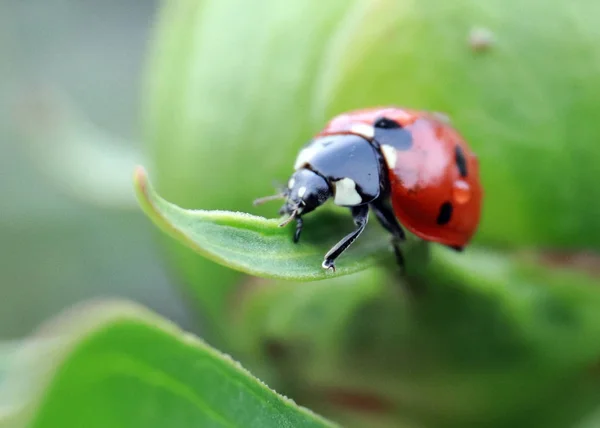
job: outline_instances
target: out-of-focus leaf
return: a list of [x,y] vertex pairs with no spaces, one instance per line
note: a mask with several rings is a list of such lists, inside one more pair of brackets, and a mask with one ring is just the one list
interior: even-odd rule
[[283,228],[278,226],[280,221],[237,212],[220,211],[186,210],[166,201],[155,192],[147,178],[145,171],[140,167],[135,172],[135,185],[141,207],[154,223],[164,231],[204,256],[218,263],[256,276],[300,280],[315,280],[350,274],[365,269],[391,257],[390,241],[375,224],[368,228],[353,245],[337,260],[335,272],[326,271],[321,266],[325,253],[350,230],[334,218],[328,221],[322,216],[307,219],[301,241],[295,244],[292,240],[293,227]]
[[[56,340],[52,349],[36,353],[26,345],[21,352],[28,360],[28,364],[15,363],[4,385],[6,389],[0,407],[10,398],[12,411],[0,415],[0,426],[16,426],[32,428],[53,427],[190,427],[325,427],[334,425],[275,393],[229,358],[214,350],[198,339],[180,331],[165,320],[138,306],[124,302],[105,302],[83,306],[44,327],[37,338],[51,337]],[[16,407],[15,395],[23,401]],[[28,384],[27,394],[22,393],[24,384]],[[29,359],[35,353],[35,364]]]
[[302,284],[250,282],[241,290],[229,311],[241,353],[248,355],[246,363],[256,372],[263,366],[265,380],[278,379],[277,388],[322,414],[339,415],[339,422],[349,426],[376,426],[375,421],[391,427],[410,422],[419,427],[463,427],[467,426],[512,427],[570,427],[600,406],[600,294],[598,279],[576,271],[546,268],[531,261],[474,248],[461,254],[432,245],[429,264],[419,263],[419,258],[411,260],[410,289],[387,271],[364,272],[323,282]]

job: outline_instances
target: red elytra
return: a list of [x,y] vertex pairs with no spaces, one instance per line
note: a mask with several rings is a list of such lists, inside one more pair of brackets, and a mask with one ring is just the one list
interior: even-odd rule
[[356,134],[378,143],[369,131],[378,119],[385,118],[396,122],[412,136],[412,144],[405,150],[394,150],[395,158],[384,156],[388,169],[391,202],[395,215],[403,226],[420,238],[460,249],[469,242],[477,230],[480,219],[483,193],[480,180],[478,159],[462,137],[440,114],[392,107],[376,107],[347,112],[332,118],[317,136],[344,134]]

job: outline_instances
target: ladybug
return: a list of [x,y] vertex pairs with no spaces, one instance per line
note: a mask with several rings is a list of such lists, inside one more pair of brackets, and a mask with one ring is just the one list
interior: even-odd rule
[[303,217],[332,198],[336,205],[349,208],[357,228],[342,239],[326,253],[321,267],[335,271],[335,261],[358,237],[366,227],[371,209],[380,223],[393,236],[392,242],[398,262],[402,267],[404,262],[399,244],[406,239],[402,225],[419,238],[444,245],[461,252],[476,232],[480,218],[483,192],[480,182],[478,159],[458,132],[439,114],[400,108],[392,106],[370,108],[352,111],[334,117],[299,153],[286,189],[278,195],[257,199],[255,204],[279,198],[286,200],[279,213],[289,215],[279,226],[283,227],[295,219],[296,228],[293,240],[298,243],[303,225]]

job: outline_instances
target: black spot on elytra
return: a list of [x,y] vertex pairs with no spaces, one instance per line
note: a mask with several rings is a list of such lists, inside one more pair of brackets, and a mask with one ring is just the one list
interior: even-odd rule
[[452,204],[449,202],[444,202],[440,207],[439,213],[436,221],[439,226],[447,224],[450,220],[452,216],[453,208]]
[[400,126],[397,122],[382,117],[375,122],[374,131],[374,142],[378,145],[388,145],[393,147],[397,150],[402,151],[409,150],[412,146],[412,134],[408,131]]
[[401,128],[401,125],[397,122],[391,119],[385,117],[381,117],[375,121],[374,125],[376,128],[389,129],[396,129]]
[[468,174],[467,168],[467,164],[465,156],[463,151],[461,147],[457,145],[455,148],[455,161],[459,170],[460,175],[464,178],[466,178]]

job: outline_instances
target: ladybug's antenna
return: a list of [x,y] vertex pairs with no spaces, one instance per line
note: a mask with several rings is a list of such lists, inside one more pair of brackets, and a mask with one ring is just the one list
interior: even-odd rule
[[280,222],[279,227],[283,227],[290,223],[291,221],[295,219],[298,212],[298,208],[296,208],[287,219],[285,219],[281,224]]
[[285,199],[285,194],[281,193],[280,194],[272,195],[259,198],[253,201],[253,205],[256,206],[272,201],[276,200]]

